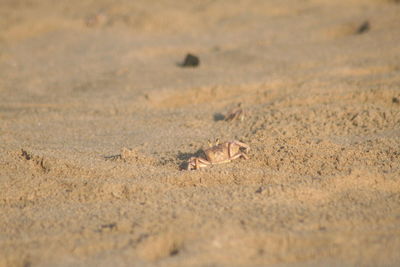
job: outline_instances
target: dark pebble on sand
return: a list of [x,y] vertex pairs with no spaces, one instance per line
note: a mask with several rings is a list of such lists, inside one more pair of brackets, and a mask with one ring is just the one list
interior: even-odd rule
[[198,57],[194,55],[190,54],[187,54],[185,59],[181,66],[184,67],[197,67],[200,63],[200,61]]
[[369,21],[365,21],[365,22],[361,24],[358,28],[356,32],[358,34],[362,34],[368,32],[370,29],[370,25]]

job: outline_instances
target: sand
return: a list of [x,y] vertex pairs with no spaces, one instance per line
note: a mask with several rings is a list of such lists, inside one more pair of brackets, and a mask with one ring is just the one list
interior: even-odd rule
[[[399,266],[400,259],[400,1],[371,0],[331,1],[326,0],[216,1],[98,1],[2,0],[0,6],[0,266],[339,266]],[[217,138],[223,141],[239,140],[251,146],[248,160],[238,159],[232,162],[194,171],[181,170],[191,156],[200,155],[207,142]],[[225,121],[223,117],[241,102],[244,112],[243,120]],[[196,67],[181,67],[187,53],[198,56],[201,64]]]

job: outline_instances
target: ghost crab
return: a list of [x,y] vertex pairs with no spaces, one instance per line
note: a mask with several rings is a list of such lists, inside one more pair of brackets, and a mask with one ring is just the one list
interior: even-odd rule
[[225,121],[232,121],[236,120],[243,121],[245,117],[247,114],[245,111],[242,107],[242,103],[238,103],[237,108],[235,108],[229,111],[225,116]]
[[246,144],[242,142],[235,140],[222,143],[221,144],[217,138],[215,145],[212,145],[209,140],[209,148],[203,150],[205,158],[201,157],[191,157],[188,162],[187,170],[196,170],[200,168],[209,166],[210,165],[218,164],[227,163],[233,160],[241,157],[245,159],[249,158],[246,153],[249,151],[250,147]]

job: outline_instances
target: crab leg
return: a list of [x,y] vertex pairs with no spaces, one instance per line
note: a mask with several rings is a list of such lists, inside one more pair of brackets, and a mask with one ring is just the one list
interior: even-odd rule
[[244,153],[239,153],[230,158],[230,160],[232,160],[236,159],[240,157],[243,157],[245,159],[249,159],[249,157]]
[[247,144],[237,141],[231,141],[233,142],[229,142],[228,147],[228,155],[230,160],[236,159],[237,158],[241,156],[246,159],[248,159],[248,156],[244,153],[242,152],[235,155],[232,155],[232,151],[231,146],[234,145],[234,144],[239,146],[245,148],[245,149],[247,153],[250,148]]
[[206,167],[207,165],[211,165],[212,163],[202,158],[196,158],[195,166],[196,164],[195,168],[198,169],[202,167]]
[[230,142],[228,144],[228,158],[231,159],[232,157],[232,152],[231,145],[234,143]]
[[196,170],[200,168],[205,167],[212,164],[210,162],[202,158],[194,157],[190,158],[190,159],[188,163],[187,170],[191,170],[194,169]]
[[238,141],[234,140],[236,141],[232,141],[232,143],[244,148],[245,148],[245,149],[247,153],[250,149],[249,145],[246,144],[242,142]]

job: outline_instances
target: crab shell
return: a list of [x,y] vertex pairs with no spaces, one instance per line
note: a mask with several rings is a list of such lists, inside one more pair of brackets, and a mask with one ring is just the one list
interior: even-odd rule
[[221,143],[209,148],[203,150],[205,158],[197,157],[193,157],[189,159],[187,169],[188,170],[198,169],[209,165],[226,163],[238,158],[241,157],[245,159],[249,159],[245,152],[246,152],[251,148],[246,144],[235,140],[229,142]]
[[204,152],[205,155],[207,160],[212,163],[218,163],[229,162],[232,156],[237,154],[240,150],[240,146],[230,142],[227,142],[205,149]]

